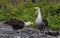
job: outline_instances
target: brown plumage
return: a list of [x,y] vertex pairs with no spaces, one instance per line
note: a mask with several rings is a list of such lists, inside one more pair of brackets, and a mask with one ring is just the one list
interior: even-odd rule
[[5,21],[5,24],[7,24],[13,27],[14,30],[23,29],[23,28],[25,24],[23,21],[14,19],[10,19],[10,20]]

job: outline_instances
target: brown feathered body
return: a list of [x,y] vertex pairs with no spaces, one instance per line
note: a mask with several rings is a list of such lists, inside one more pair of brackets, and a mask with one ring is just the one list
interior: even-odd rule
[[23,29],[23,28],[25,24],[23,21],[18,20],[14,19],[9,19],[11,20],[8,20],[4,23],[7,24],[13,27],[14,30]]

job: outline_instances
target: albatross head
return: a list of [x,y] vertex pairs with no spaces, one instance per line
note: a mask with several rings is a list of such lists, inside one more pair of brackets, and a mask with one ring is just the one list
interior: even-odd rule
[[40,7],[35,7],[35,9],[40,9]]
[[35,12],[39,12],[37,13],[40,14],[40,7],[35,7],[34,9],[38,10]]
[[27,26],[28,26],[32,24],[32,22],[31,22],[27,21],[29,22],[24,22],[26,27]]

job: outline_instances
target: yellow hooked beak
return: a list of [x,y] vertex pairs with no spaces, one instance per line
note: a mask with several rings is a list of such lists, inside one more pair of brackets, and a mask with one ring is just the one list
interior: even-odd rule
[[38,7],[33,8],[36,9],[38,9]]

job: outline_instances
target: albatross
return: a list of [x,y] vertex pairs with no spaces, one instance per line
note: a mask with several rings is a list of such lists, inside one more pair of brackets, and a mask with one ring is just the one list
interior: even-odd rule
[[32,24],[32,23],[28,21],[29,22],[25,22],[21,20],[14,19],[10,19],[6,21],[3,23],[11,26],[12,26],[14,30],[22,29],[26,26],[28,26]]
[[34,8],[37,9],[38,14],[36,19],[35,22],[35,23],[39,30],[40,30],[44,31],[45,29],[48,25],[48,21],[46,19],[42,19],[41,14],[40,8],[38,7]]

